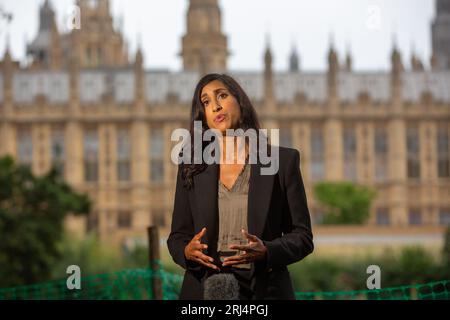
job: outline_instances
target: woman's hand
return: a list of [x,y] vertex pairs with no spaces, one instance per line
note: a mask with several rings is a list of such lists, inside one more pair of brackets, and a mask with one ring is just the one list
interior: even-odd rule
[[229,249],[242,250],[244,254],[232,256],[224,259],[223,266],[229,266],[239,264],[245,264],[264,259],[266,255],[267,249],[263,243],[261,239],[254,235],[248,234],[243,228],[242,230],[243,236],[248,239],[248,245],[230,245]]
[[200,242],[201,238],[203,237],[206,232],[205,226],[199,233],[195,235],[189,243],[185,246],[184,252],[186,259],[197,262],[203,265],[218,271],[219,269],[217,266],[213,264],[214,259],[206,255],[202,251],[203,249],[207,249],[207,245]]

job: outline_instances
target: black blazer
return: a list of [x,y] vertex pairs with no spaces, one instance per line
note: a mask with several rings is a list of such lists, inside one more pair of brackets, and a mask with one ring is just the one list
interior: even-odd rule
[[[300,155],[298,150],[279,146],[279,169],[276,175],[261,175],[260,168],[270,166],[259,163],[251,164],[248,200],[248,232],[260,238],[268,248],[266,260],[253,263],[251,273],[252,277],[251,286],[255,293],[254,299],[295,299],[293,288],[287,265],[301,260],[313,251],[313,238],[307,201],[300,169]],[[220,265],[217,253],[218,223],[218,192],[219,164],[212,164],[199,174],[194,176],[194,187],[188,190],[183,186],[180,167],[178,172],[171,229],[167,242],[169,251],[175,262],[185,269],[185,273],[179,298],[199,300],[203,299],[203,282],[208,274],[207,267],[185,258],[184,249],[196,233],[200,232],[203,227],[208,228],[201,242],[209,245],[205,253],[214,258],[216,263]]]

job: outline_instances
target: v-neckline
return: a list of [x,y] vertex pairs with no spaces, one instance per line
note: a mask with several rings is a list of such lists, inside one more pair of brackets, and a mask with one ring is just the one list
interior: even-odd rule
[[240,172],[234,181],[234,182],[231,187],[232,188],[228,188],[219,178],[219,182],[228,192],[232,192],[238,181],[242,176],[248,164],[247,161],[246,161]]

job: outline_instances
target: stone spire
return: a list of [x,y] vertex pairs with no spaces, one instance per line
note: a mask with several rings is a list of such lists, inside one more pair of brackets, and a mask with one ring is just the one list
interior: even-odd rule
[[394,39],[391,57],[391,60],[392,72],[396,74],[400,74],[404,69],[403,70],[403,66],[401,54],[397,46],[396,40]]
[[55,17],[55,13],[49,0],[45,0],[40,9],[39,14],[39,27],[38,32],[35,38],[27,47],[27,54],[32,58],[32,67],[39,68],[49,68],[56,69],[61,67],[61,49],[60,36],[57,27]]
[[436,5],[436,16],[434,21],[432,25],[432,53],[434,57],[435,61],[435,69],[448,70],[450,69],[450,34],[449,30],[450,22],[450,0],[437,0]]
[[339,62],[337,53],[334,47],[334,42],[332,34],[330,37],[330,46],[328,54],[328,94],[329,99],[332,99],[337,97],[337,79],[339,71]]
[[298,72],[300,69],[299,56],[295,44],[293,44],[291,54],[289,58],[289,71],[292,72]]
[[221,12],[217,0],[190,0],[187,15],[187,27],[185,35],[182,38],[182,50],[180,54],[183,60],[183,66],[184,70],[198,71],[201,75],[211,72],[223,72],[227,70],[227,58],[229,55],[227,44],[227,37],[223,33],[221,26]]
[[393,40],[393,47],[391,57],[391,97],[393,100],[397,100],[401,99],[402,95],[402,74],[404,70],[401,54],[397,46],[396,40],[394,35]]
[[411,69],[414,71],[423,71],[424,69],[423,63],[417,55],[413,44],[411,52],[411,60],[410,65],[411,63]]
[[437,0],[436,3],[436,11],[438,14],[445,15],[450,15],[450,1],[448,0]]
[[12,59],[10,51],[10,41],[9,34],[7,34],[6,39],[6,44],[4,53],[3,57],[2,62],[4,65],[10,64],[12,63]]
[[273,68],[273,57],[271,48],[269,34],[266,37],[266,47],[264,57],[264,86],[265,100],[266,104],[273,105],[274,99],[275,99],[274,94]]
[[351,72],[353,68],[353,58],[351,52],[350,46],[348,44],[347,48],[346,57],[345,56],[344,70],[347,72]]
[[11,55],[10,48],[9,34],[7,34],[6,39],[6,43],[4,55],[2,60],[0,64],[0,70],[2,74],[3,78],[3,109],[4,115],[8,114],[12,111],[13,89],[13,77],[14,69],[19,65],[14,62]]
[[143,61],[143,54],[142,52],[140,40],[138,40],[138,47],[135,56],[134,66],[135,88],[135,94],[136,108],[138,109],[142,109],[142,103],[145,97],[144,96],[144,80],[145,74],[144,76]]

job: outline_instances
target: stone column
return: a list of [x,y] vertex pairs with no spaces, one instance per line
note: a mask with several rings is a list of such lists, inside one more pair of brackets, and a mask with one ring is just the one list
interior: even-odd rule
[[420,160],[421,182],[421,206],[423,210],[423,224],[436,225],[439,223],[439,207],[437,204],[439,201],[437,196],[439,193],[434,182],[437,181],[437,134],[436,125],[431,121],[424,121],[419,124],[420,150]]
[[66,178],[69,184],[74,187],[79,188],[83,185],[84,179],[83,152],[84,136],[81,124],[77,122],[73,121],[69,121],[66,127],[65,132],[66,161],[65,165],[66,169]]
[[9,155],[16,157],[17,150],[16,145],[16,127],[11,123],[14,114],[13,95],[13,88],[14,66],[11,57],[8,43],[2,63],[3,89],[3,107],[0,114],[0,156],[5,155]]
[[148,128],[145,122],[134,120],[131,127],[132,147],[132,154],[131,158],[132,166],[132,200],[134,212],[133,228],[143,232],[150,223],[150,215],[149,164],[149,133]]
[[366,122],[358,122],[356,126],[357,152],[357,181],[367,185],[371,183],[372,179],[374,164],[374,155],[373,150],[374,146],[373,125]]
[[108,184],[111,178],[111,168],[112,164],[111,157],[111,139],[110,124],[106,123],[98,123],[99,147],[99,171],[97,189],[98,224],[98,230],[101,241],[105,241],[107,236],[107,214],[110,209],[110,196],[108,193]]
[[407,193],[407,166],[406,131],[406,125],[404,117],[404,110],[402,94],[402,76],[403,69],[400,54],[395,47],[392,54],[391,85],[391,111],[389,115],[388,126],[389,171],[390,189],[390,208],[393,225],[408,225]]
[[294,129],[295,134],[299,148],[298,149],[300,153],[300,168],[308,203],[311,215],[313,214],[312,209],[314,206],[315,201],[314,199],[313,186],[311,180],[311,161],[312,157],[310,131],[311,133],[311,123],[306,121],[302,121],[295,124]]
[[299,124],[297,134],[299,137],[300,145],[299,143],[300,159],[300,164],[302,172],[302,176],[304,181],[305,187],[309,185],[311,180],[311,164],[312,158],[311,139],[310,135],[311,131],[311,126],[310,122],[301,122]]
[[[7,119],[0,123],[0,141],[3,141],[0,145],[0,157],[4,156],[9,155],[15,158],[17,157],[16,134],[16,128],[13,124],[9,122],[11,120]],[[1,114],[0,117],[4,117]]]
[[115,123],[108,123],[108,138],[106,151],[108,152],[107,161],[109,165],[107,178],[105,181],[104,190],[107,203],[105,203],[105,209],[107,213],[105,217],[106,232],[111,241],[115,242],[117,234],[111,234],[111,232],[116,230],[117,224],[118,211],[123,209],[130,210],[132,215],[132,210],[133,206],[131,202],[125,204],[121,202],[121,196],[119,188],[121,184],[118,179],[118,167],[117,150],[118,148],[117,141],[119,126]]
[[36,174],[41,175],[46,174],[50,169],[52,164],[51,153],[51,126],[48,124],[35,124],[36,129],[35,133],[36,135],[33,139],[33,144],[36,148],[35,158],[34,162],[36,162]]
[[131,153],[132,172],[131,170],[132,189],[131,196],[133,207],[133,229],[145,235],[146,229],[151,223],[151,214],[150,209],[151,201],[149,185],[149,129],[146,120],[146,97],[149,93],[145,91],[145,73],[143,67],[143,56],[142,51],[139,46],[135,56],[134,69],[134,77],[135,81],[134,95],[133,118],[131,125],[131,140],[132,142]]
[[42,174],[41,173],[40,168],[41,164],[40,149],[40,137],[41,139],[40,130],[40,125],[37,123],[31,123],[30,126],[31,126],[31,130],[32,150],[32,160],[31,167],[33,174],[38,175]]
[[335,118],[331,118],[326,121],[324,126],[325,132],[325,142],[324,140],[325,148],[325,176],[327,180],[335,181],[339,181],[343,179],[343,138],[342,125],[341,121]]
[[[64,141],[65,145],[65,176],[68,183],[78,191],[83,190],[84,184],[83,148],[84,142],[83,126],[80,120],[79,76],[79,63],[77,54],[73,51],[70,58],[69,71],[69,93],[68,114],[65,130],[65,137]],[[87,221],[87,217],[83,216],[78,216],[70,215],[66,218],[65,225],[68,230],[82,236],[86,233]],[[94,203],[92,210],[96,207]]]
[[338,79],[339,67],[337,54],[331,44],[328,56],[327,93],[328,91],[327,104],[327,117],[324,124],[325,164],[325,176],[327,180],[336,181],[342,180],[343,176],[343,136],[342,121],[339,117],[340,111],[338,85]]
[[389,180],[391,181],[390,196],[392,220],[394,225],[404,225],[408,224],[408,210],[406,206],[407,194],[406,184],[407,182],[407,168],[406,164],[407,160],[406,139],[406,126],[404,120],[400,118],[396,118],[389,121],[389,157]]

